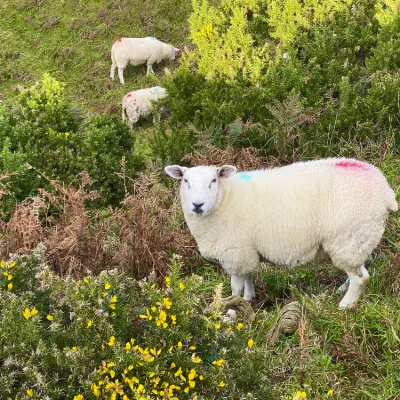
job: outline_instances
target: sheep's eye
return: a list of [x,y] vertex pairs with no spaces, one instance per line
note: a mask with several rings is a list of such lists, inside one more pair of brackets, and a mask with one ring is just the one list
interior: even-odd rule
[[217,181],[216,178],[214,178],[209,185],[210,190],[211,188],[212,183],[215,183]]
[[188,180],[186,179],[183,180],[185,181],[183,182],[188,183]]

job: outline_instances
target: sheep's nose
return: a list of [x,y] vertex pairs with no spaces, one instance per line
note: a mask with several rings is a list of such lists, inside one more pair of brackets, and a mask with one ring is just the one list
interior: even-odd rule
[[194,207],[193,211],[199,214],[203,212],[201,209],[201,208],[204,204],[204,202],[202,203],[193,203],[195,202],[192,203]]

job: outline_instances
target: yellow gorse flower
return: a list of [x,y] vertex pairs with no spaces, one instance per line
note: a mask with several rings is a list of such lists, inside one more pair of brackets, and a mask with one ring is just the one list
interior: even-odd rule
[[115,336],[111,336],[109,340],[108,345],[111,347],[115,346]]
[[208,25],[203,26],[196,34],[197,39],[205,39],[210,38],[213,32],[213,28],[211,24],[206,24]]
[[220,387],[225,387],[225,383],[222,381],[220,381],[218,385]]
[[185,288],[185,284],[184,286],[183,282],[179,282],[179,287],[182,292]]
[[224,362],[224,359],[218,359],[220,360],[216,360],[212,362],[212,364],[218,366],[222,366]]
[[151,315],[149,310],[146,307],[146,315],[143,314],[139,315],[139,318],[144,319],[148,319],[149,321],[153,319],[152,315]]
[[249,339],[248,342],[248,347],[251,348],[254,346],[254,341],[251,339]]
[[79,394],[75,396],[74,395],[74,400],[84,400],[84,399],[83,395]]
[[11,291],[13,288],[13,283],[9,283],[7,286],[8,291]]
[[109,290],[111,287],[111,285],[107,282],[106,281],[104,288],[105,286],[105,290]]
[[29,389],[26,391],[27,395],[27,396],[32,397],[33,395],[33,390],[31,389]]
[[53,320],[53,316],[49,314],[46,316],[47,320],[52,321]]
[[202,361],[200,357],[196,356],[196,353],[193,353],[191,359],[192,357],[192,361],[195,363],[201,363]]
[[237,330],[241,330],[243,328],[243,324],[242,323],[238,323],[236,327]]
[[87,323],[87,327],[91,327],[93,324],[93,320],[89,320]]
[[24,318],[28,320],[30,318],[38,313],[38,311],[35,306],[34,308],[33,306],[32,310],[29,310],[29,308],[25,308],[25,311],[24,309],[23,314]]
[[172,302],[168,299],[170,298],[163,298],[163,302],[166,308],[169,309],[171,308]]
[[331,388],[329,391],[328,389],[327,395],[332,397],[333,395],[333,391]]

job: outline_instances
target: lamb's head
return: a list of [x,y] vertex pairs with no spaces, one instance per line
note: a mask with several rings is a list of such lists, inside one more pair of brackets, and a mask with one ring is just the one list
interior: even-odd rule
[[190,168],[182,167],[178,165],[172,165],[165,168],[166,173],[173,178],[181,180],[181,200],[184,213],[189,215],[206,216],[211,214],[221,195],[219,189],[220,179],[228,178],[236,173],[236,167],[228,165],[219,167],[211,166],[202,166]]

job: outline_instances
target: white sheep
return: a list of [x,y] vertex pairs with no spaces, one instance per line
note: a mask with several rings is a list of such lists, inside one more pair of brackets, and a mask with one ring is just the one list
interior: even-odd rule
[[152,111],[152,101],[156,101],[167,96],[166,89],[158,86],[155,87],[142,89],[131,92],[125,95],[122,101],[122,119],[127,122],[130,128],[142,117],[150,115]]
[[378,244],[383,234],[388,211],[398,211],[394,193],[378,168],[364,162],[343,158],[330,158],[315,161],[301,162],[278,168],[236,173],[235,166],[202,166],[189,168],[173,165],[164,169],[174,179],[181,179],[180,196],[185,219],[202,255],[206,258],[217,260],[231,276],[232,295],[240,295],[244,286],[244,299],[249,300],[255,296],[251,273],[259,266],[260,256],[274,263],[290,267],[307,263],[328,255],[333,264],[347,273],[350,285],[339,305],[340,309],[354,306],[369,279],[369,275],[364,266],[365,261]]
[[113,45],[111,49],[111,54],[112,64],[110,74],[110,78],[114,81],[115,68],[118,67],[118,74],[121,84],[124,84],[123,72],[128,64],[136,65],[147,64],[147,76],[150,72],[154,72],[152,66],[154,63],[158,63],[165,59],[174,60],[179,50],[179,49],[169,44],[164,43],[152,37],[148,37],[144,38],[122,38],[117,40]]

